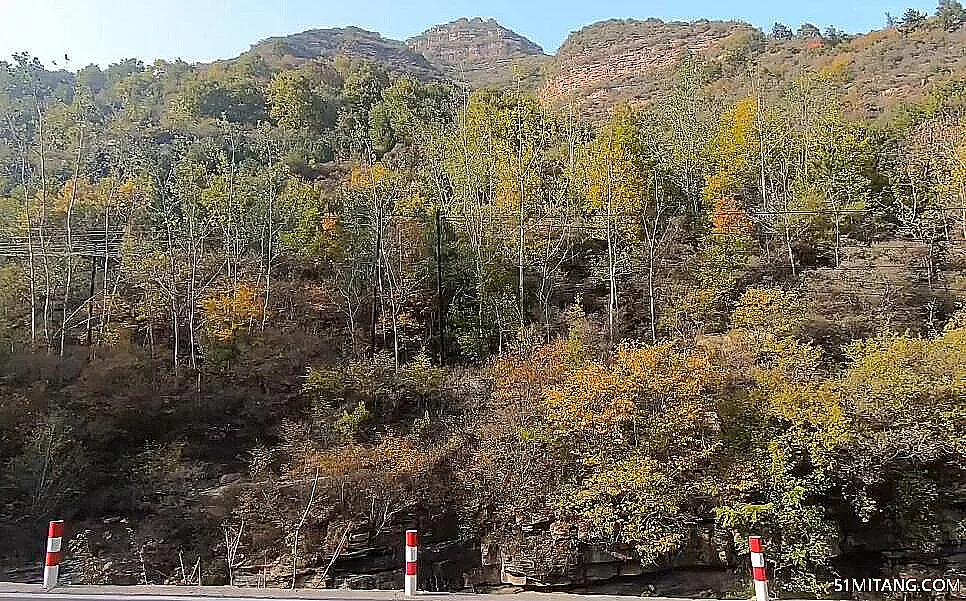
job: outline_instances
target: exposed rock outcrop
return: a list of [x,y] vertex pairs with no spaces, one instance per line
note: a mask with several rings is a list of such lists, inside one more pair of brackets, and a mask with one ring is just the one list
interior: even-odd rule
[[540,67],[551,59],[536,43],[502,26],[493,19],[484,20],[478,17],[471,19],[465,18],[433,27],[405,42],[411,49],[422,54],[435,66],[452,78],[465,81],[474,86],[494,85],[498,86],[513,83],[518,75],[530,86],[536,82]]
[[391,73],[412,75],[424,80],[440,79],[444,75],[421,54],[412,50],[402,42],[385,38],[378,33],[355,27],[344,28],[314,29],[286,36],[269,38],[255,44],[250,51],[261,56],[270,62],[290,65],[320,57],[346,56],[351,59],[369,61],[383,66]]
[[698,21],[691,23],[674,22],[666,23],[656,19],[644,20],[612,20],[596,23],[570,35],[557,53],[539,93],[542,100],[549,102],[572,99],[594,106],[608,106],[621,99],[646,100],[655,89],[659,75],[664,75],[679,62],[684,54],[691,53],[713,56],[721,52],[723,42],[738,32],[755,30],[747,24],[731,22]]

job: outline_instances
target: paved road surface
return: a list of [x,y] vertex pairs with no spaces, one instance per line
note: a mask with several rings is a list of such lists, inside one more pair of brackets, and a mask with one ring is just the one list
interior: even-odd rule
[[[198,597],[211,597],[223,601],[273,601],[279,599],[298,599],[344,601],[404,601],[408,599],[399,591],[324,589],[301,589],[297,590],[244,588],[216,586],[196,587],[150,586],[61,586],[46,593],[40,585],[26,584],[0,583],[0,601],[95,601],[99,600],[122,601],[145,601],[148,597],[152,601],[198,601]],[[640,600],[640,597],[605,595],[579,595],[564,593],[541,593],[529,592],[504,594],[442,593],[422,592],[417,596],[428,601],[625,601]],[[682,601],[669,598],[649,597],[646,601]],[[712,601],[689,599],[685,601]]]

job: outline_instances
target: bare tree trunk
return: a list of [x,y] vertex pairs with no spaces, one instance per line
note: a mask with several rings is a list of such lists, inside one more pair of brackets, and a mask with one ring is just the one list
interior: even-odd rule
[[544,336],[545,342],[550,343],[550,332],[551,328],[550,321],[550,298],[551,294],[549,290],[550,264],[551,234],[551,225],[547,223],[547,237],[545,244],[541,284],[539,295],[544,328]]
[[239,525],[237,532],[233,533],[230,532],[230,527],[227,523],[222,525],[226,548],[226,564],[228,576],[228,586],[234,586],[234,570],[235,560],[243,531],[244,525],[244,520]]
[[93,321],[95,290],[95,284],[97,268],[96,267],[96,255],[92,254],[90,260],[89,300],[88,301],[87,323],[86,342],[89,354],[89,359],[93,359]]
[[[766,182],[766,158],[764,132],[764,110],[762,104],[762,99],[761,80],[759,75],[756,81],[756,127],[759,156],[759,190],[762,206],[766,214],[771,210],[771,200],[768,193]],[[770,246],[766,234],[763,244],[766,257],[765,258],[766,262],[770,260]]]
[[784,230],[787,254],[790,264],[792,274],[792,278],[797,277],[797,272],[795,260],[792,245],[791,226],[787,224]]
[[526,197],[525,174],[523,171],[523,138],[521,130],[518,146],[518,172],[520,201],[518,217],[518,313],[520,326],[523,326],[525,319],[525,212]]
[[138,545],[138,555],[140,563],[142,574],[142,584],[146,585],[150,584],[148,578],[146,570],[146,564],[143,551],[143,545]]
[[183,550],[179,548],[179,566],[180,568],[182,585],[187,585],[187,576],[185,568],[183,554]]
[[79,134],[77,152],[71,190],[66,213],[66,247],[65,251],[66,269],[66,278],[64,288],[60,337],[59,355],[63,357],[65,350],[68,317],[68,309],[73,271],[73,253],[72,220],[73,209],[76,198],[76,190],[82,153],[84,133],[83,128]]
[[195,332],[196,292],[198,269],[198,242],[196,239],[196,208],[192,208],[192,212],[189,218],[189,229],[188,233],[190,248],[190,260],[191,262],[188,287],[187,310],[188,314],[189,336],[189,355],[190,365],[193,370],[197,371],[196,345]]
[[966,241],[966,181],[961,181],[959,185],[959,189],[960,205],[962,224],[961,223],[964,241]]
[[835,240],[834,255],[836,267],[840,266],[840,220],[841,222],[840,216],[836,213],[835,220]]
[[384,259],[386,274],[386,279],[389,286],[389,299],[393,336],[393,350],[394,370],[398,372],[400,365],[399,327],[398,322],[399,307],[403,284],[402,263],[402,253],[401,234],[396,223],[396,235],[397,239],[396,246],[398,260],[394,268],[392,261],[388,257]]
[[802,76],[801,81],[802,123],[802,157],[801,162],[802,178],[803,182],[808,180],[808,148],[809,140],[808,136],[809,130],[809,125],[808,121],[809,117],[808,106],[809,82]]
[[[17,137],[20,156],[20,173],[23,196],[23,208],[26,232],[29,290],[30,320],[30,338],[31,346],[36,345],[36,310],[37,312],[35,261],[33,243],[33,226],[31,216],[28,179],[27,175],[28,165],[28,151],[26,142]],[[8,125],[13,136],[15,136],[12,117],[8,115]],[[964,220],[964,231],[966,231],[966,220]]]
[[436,283],[438,326],[438,337],[440,364],[444,366],[446,361],[445,338],[445,306],[443,298],[443,277],[442,254],[442,221],[441,210],[438,206],[435,212],[436,245],[435,243],[436,265]]
[[373,283],[373,291],[371,303],[370,317],[371,321],[370,326],[370,354],[374,355],[376,351],[376,339],[377,321],[379,317],[379,308],[381,300],[382,261],[381,257],[382,253],[382,214],[381,207],[377,205],[375,208],[376,216],[376,236],[374,253],[375,259],[374,271],[375,279]]
[[177,306],[177,294],[176,273],[172,227],[170,221],[170,215],[166,221],[167,235],[167,247],[169,274],[170,281],[168,289],[170,304],[173,342],[172,355],[172,364],[176,375],[179,371],[179,353],[180,341],[179,312]]
[[650,328],[652,343],[656,344],[657,340],[656,329],[656,308],[654,288],[655,256],[654,240],[653,236],[649,243],[648,287]]
[[[565,204],[563,210],[556,210],[554,216],[561,219],[560,228],[555,232],[552,222],[547,222],[546,235],[542,263],[541,284],[539,292],[539,296],[544,332],[544,338],[546,342],[550,342],[552,333],[551,314],[551,303],[555,289],[554,274],[569,256],[568,239],[569,235],[570,217],[569,207]],[[568,191],[565,190],[562,195],[566,204]]]
[[46,348],[50,351],[51,347],[51,342],[49,329],[50,313],[51,283],[48,242],[46,236],[46,224],[48,208],[47,203],[46,176],[46,158],[44,141],[43,122],[44,117],[39,105],[37,109],[38,121],[38,130],[40,157],[41,203],[41,210],[38,234],[42,255],[42,260],[45,278],[44,291],[43,320],[43,328]]
[[326,579],[328,574],[341,552],[348,538],[348,534],[353,526],[353,522],[349,522],[339,543],[331,556],[330,560],[316,585],[316,589],[320,584],[324,585]]
[[262,310],[261,330],[264,332],[267,322],[270,303],[271,279],[275,248],[274,244],[275,228],[274,217],[275,199],[277,192],[274,187],[269,199],[268,214],[268,234],[266,244],[266,260],[265,277],[264,298]]
[[[110,299],[108,291],[109,287],[109,265],[110,257],[109,246],[110,224],[110,211],[114,193],[112,189],[109,201],[104,208],[104,246],[102,260],[102,309],[99,316],[98,335],[99,337],[98,346],[105,340],[105,329],[109,324],[111,317],[111,310]],[[149,335],[152,345],[152,357],[153,355],[153,333],[149,324]],[[93,345],[90,354],[92,360],[96,353]]]
[[31,507],[36,513],[40,504],[44,497],[48,486],[47,481],[49,471],[50,472],[52,460],[52,452],[56,430],[56,422],[50,421],[46,424],[47,443],[44,455],[42,470],[36,483],[32,500]]
[[233,294],[237,294],[238,284],[239,244],[239,228],[235,220],[237,216],[234,205],[234,188],[236,164],[236,143],[234,132],[229,130],[231,151],[229,173],[227,207],[227,223],[226,228],[228,235],[224,242],[227,261],[227,274],[231,280]]
[[613,227],[613,187],[612,160],[613,141],[611,139],[607,162],[607,190],[606,219],[606,229],[608,260],[609,297],[608,308],[608,336],[610,345],[614,343],[615,316],[618,309],[616,267],[616,252]]
[[187,304],[189,333],[189,360],[192,370],[197,371],[196,349],[195,330],[195,304],[196,300],[195,295],[195,279],[197,275],[195,263],[196,257],[192,256],[192,266],[190,275],[191,279],[188,288],[188,295]]
[[344,305],[340,304],[340,308],[346,317],[350,341],[351,353],[354,358],[358,358],[360,351],[356,339],[356,314],[361,309],[363,302],[356,290],[358,280],[359,264],[353,260],[349,265],[342,265],[337,273],[340,279],[345,278],[340,283],[338,290]]
[[313,504],[317,488],[320,472],[320,468],[317,467],[309,499],[305,509],[303,512],[299,522],[296,526],[294,534],[292,557],[292,576],[291,587],[294,591],[296,587],[297,567],[299,538],[301,529],[304,525]]

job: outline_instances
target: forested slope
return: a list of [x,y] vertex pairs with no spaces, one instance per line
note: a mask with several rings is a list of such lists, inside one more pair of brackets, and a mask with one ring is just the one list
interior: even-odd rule
[[[857,110],[851,84],[824,69],[772,75],[754,53],[726,73],[715,56],[680,55],[645,105],[618,104],[604,115],[554,108],[517,89],[477,91],[390,74],[378,64],[334,56],[277,64],[251,53],[213,65],[128,61],[78,72],[50,71],[26,54],[0,66],[0,216],[0,563],[10,579],[29,579],[47,518],[68,520],[67,578],[75,582],[187,582],[297,585],[399,586],[403,529],[417,526],[424,535],[422,585],[435,590],[512,584],[582,590],[735,595],[746,591],[746,535],[763,533],[778,590],[823,595],[834,576],[961,572],[966,534],[966,130],[966,73],[950,72],[885,116]],[[937,17],[917,24],[919,31],[956,30],[959,24]]]
[[716,93],[733,99],[749,93],[754,78],[738,77],[752,59],[762,75],[791,83],[804,72],[819,73],[838,81],[848,101],[848,110],[855,116],[878,119],[882,124],[895,117],[907,103],[921,101],[930,89],[966,69],[966,62],[961,51],[966,39],[966,33],[959,25],[961,17],[954,6],[947,3],[930,18],[912,9],[892,27],[863,34],[849,34],[830,26],[824,32],[808,22],[794,30],[778,22],[767,34],[745,23],[701,20],[690,22],[664,22],[660,20],[611,20],[592,24],[569,36],[547,68],[539,94],[544,101],[558,106],[576,102],[582,111],[600,114],[621,101],[644,105],[657,99],[678,62],[687,56],[698,56],[712,63],[716,72]]

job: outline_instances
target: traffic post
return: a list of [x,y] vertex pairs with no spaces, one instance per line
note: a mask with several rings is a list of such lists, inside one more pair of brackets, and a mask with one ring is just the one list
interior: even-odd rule
[[62,555],[62,542],[64,530],[64,520],[49,521],[45,563],[43,577],[43,589],[51,589],[57,585],[59,574],[59,566]]
[[761,536],[751,536],[749,540],[749,544],[754,584],[756,601],[768,601],[768,595],[767,578]]
[[417,588],[417,554],[418,536],[416,530],[407,530],[405,534],[406,558],[404,589],[405,596],[415,596]]

